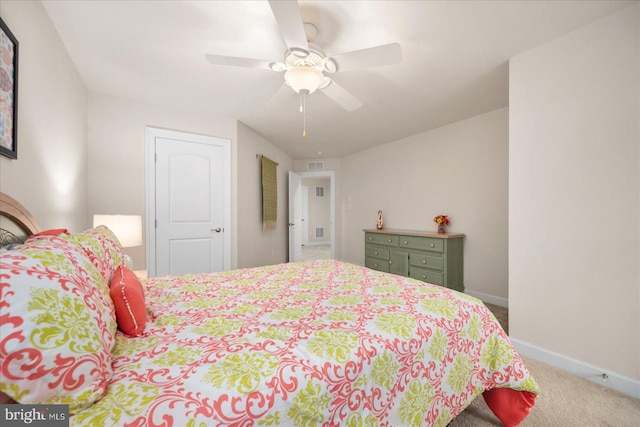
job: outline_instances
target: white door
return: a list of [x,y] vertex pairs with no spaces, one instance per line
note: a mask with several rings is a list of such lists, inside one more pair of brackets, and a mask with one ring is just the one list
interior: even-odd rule
[[301,261],[301,187],[301,176],[291,171],[289,171],[289,226],[289,262]]
[[308,245],[309,241],[309,213],[308,186],[302,186],[301,189],[301,245],[304,246]]
[[154,199],[151,204],[154,220],[148,245],[153,255],[148,263],[148,274],[152,276],[173,275],[221,271],[230,268],[230,145],[228,140],[160,130],[151,136],[154,154],[153,158],[153,191],[148,197]]

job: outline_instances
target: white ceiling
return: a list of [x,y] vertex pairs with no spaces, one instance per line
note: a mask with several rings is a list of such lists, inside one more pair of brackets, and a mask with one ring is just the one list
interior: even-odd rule
[[315,41],[328,56],[398,41],[404,51],[401,64],[333,74],[332,79],[364,103],[360,109],[348,113],[320,91],[307,97],[307,139],[302,139],[302,115],[299,111],[299,97],[292,90],[280,91],[284,74],[268,70],[212,65],[205,60],[204,53],[281,61],[287,49],[267,1],[47,1],[43,3],[89,91],[117,96],[189,111],[197,110],[240,120],[296,159],[343,156],[370,147],[419,133],[508,105],[508,58],[635,3],[627,1],[299,1],[302,19],[318,26],[319,33]]

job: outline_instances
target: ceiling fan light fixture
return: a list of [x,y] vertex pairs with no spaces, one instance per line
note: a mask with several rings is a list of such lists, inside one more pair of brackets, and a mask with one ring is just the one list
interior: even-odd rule
[[327,87],[331,84],[332,81],[331,78],[327,77],[324,77],[323,81],[321,83],[318,87],[318,89],[323,89]]
[[285,83],[289,86],[297,93],[314,93],[324,81],[325,78],[322,72],[313,67],[307,66],[298,66],[288,70],[285,74]]
[[286,66],[284,63],[280,62],[273,62],[269,64],[269,68],[274,71],[279,72],[284,71],[286,70]]
[[337,62],[332,58],[324,58],[322,64],[323,69],[324,71],[329,73],[333,73],[337,72],[338,68]]
[[296,47],[293,47],[289,49],[290,54],[291,54],[298,58],[303,59],[309,56],[309,51],[305,49]]

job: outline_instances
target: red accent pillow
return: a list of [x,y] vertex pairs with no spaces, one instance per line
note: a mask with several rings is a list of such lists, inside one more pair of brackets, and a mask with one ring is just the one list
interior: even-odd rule
[[18,403],[9,396],[2,392],[0,392],[0,404],[15,404]]
[[39,232],[31,235],[27,238],[25,243],[31,243],[31,242],[44,240],[49,241],[53,239],[58,237],[62,237],[70,235],[69,231],[64,228],[60,228],[56,229],[50,229]]
[[147,316],[143,287],[134,272],[122,265],[120,265],[116,270],[111,281],[110,294],[115,306],[116,316],[116,320],[119,327],[126,335],[133,336],[140,336],[144,330]]
[[488,406],[501,422],[507,427],[514,427],[520,424],[529,414],[531,409],[535,405],[536,394],[526,391],[521,391],[505,388],[496,388],[484,392],[483,397]]
[[42,231],[31,235],[31,237],[50,236],[57,236],[61,234],[70,234],[69,231],[65,228],[59,228],[57,229],[51,229]]

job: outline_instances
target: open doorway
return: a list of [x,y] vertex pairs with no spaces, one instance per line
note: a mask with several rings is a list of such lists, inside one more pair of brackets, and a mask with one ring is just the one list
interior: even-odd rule
[[[335,171],[317,171],[315,172],[300,172],[296,173],[290,172],[289,205],[289,261],[297,261],[331,258],[335,258]],[[290,180],[293,173],[295,180]]]

